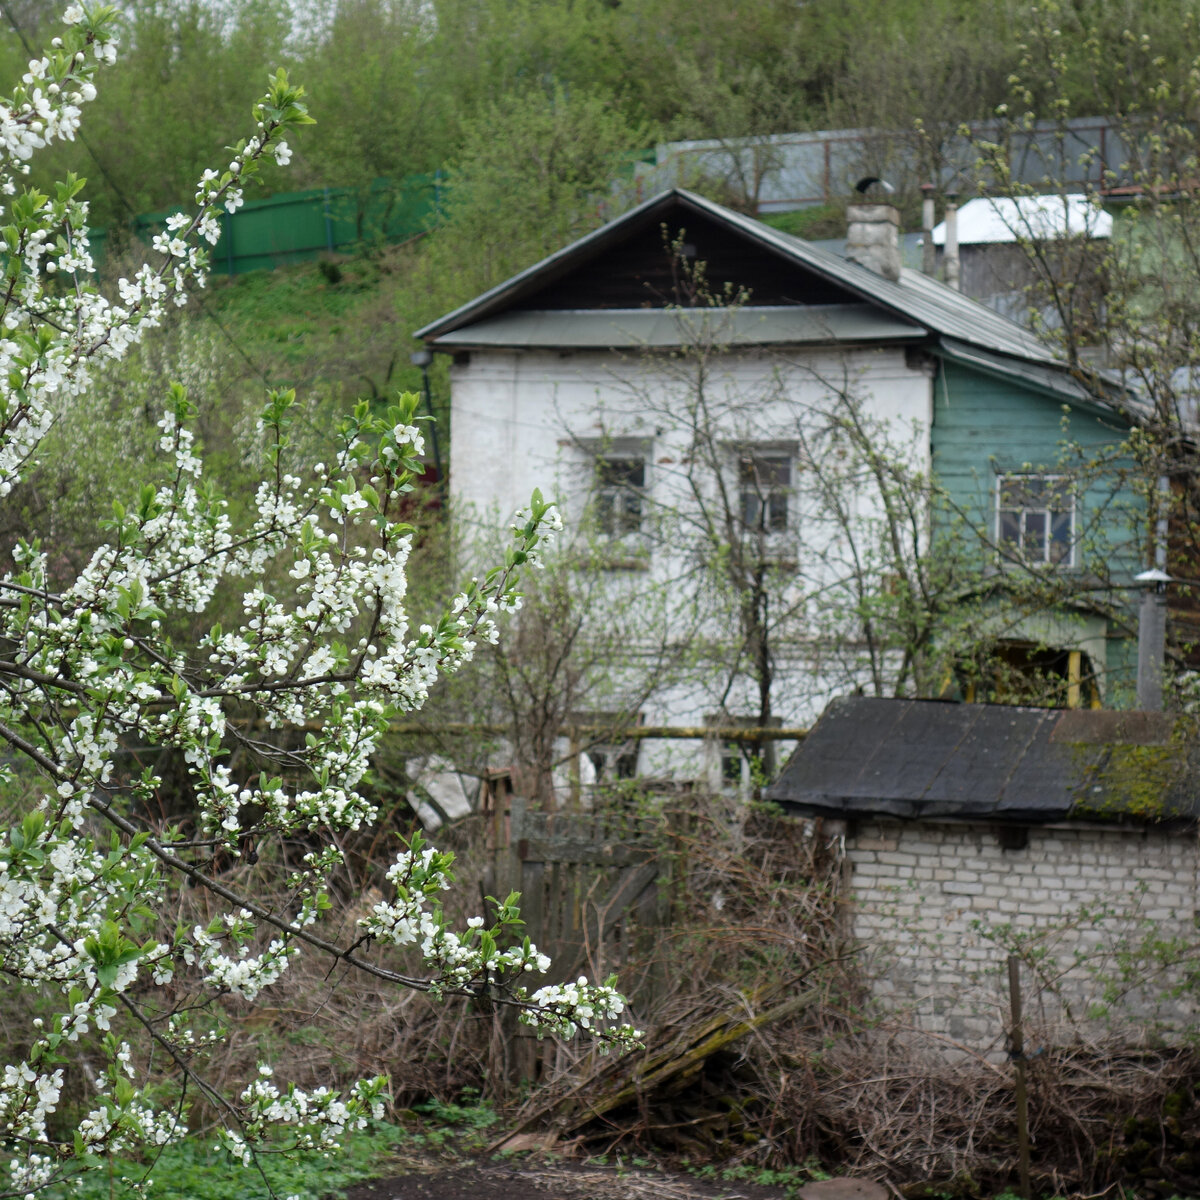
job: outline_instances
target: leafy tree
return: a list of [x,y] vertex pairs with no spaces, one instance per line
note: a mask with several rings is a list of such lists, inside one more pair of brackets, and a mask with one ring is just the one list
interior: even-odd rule
[[[365,1079],[345,1095],[275,1082],[269,1063],[236,1095],[222,1094],[204,1077],[205,1052],[222,1039],[221,1004],[261,998],[302,951],[407,988],[507,1002],[534,1026],[566,1034],[598,1025],[602,1044],[628,1042],[632,1031],[607,1027],[622,1005],[611,985],[551,985],[530,993],[522,978],[550,964],[518,931],[515,895],[455,933],[443,913],[439,895],[451,884],[451,858],[414,839],[390,867],[382,897],[360,916],[350,941],[329,930],[343,837],[375,816],[362,780],[393,712],[419,708],[437,677],[469,661],[477,638],[491,636],[496,612],[515,607],[518,569],[535,564],[558,519],[536,493],[502,565],[468,584],[435,622],[411,630],[404,602],[411,531],[397,515],[421,465],[416,396],[402,396],[383,418],[361,404],[339,429],[337,455],[306,484],[292,471],[293,394],[274,392],[260,416],[266,468],[242,517],[205,475],[192,430],[197,408],[177,384],[158,423],[159,478],[113,506],[109,537],[77,573],[31,530],[17,540],[0,583],[0,732],[7,809],[25,805],[0,847],[0,964],[39,1016],[13,1040],[0,1089],[11,1189],[28,1194],[122,1152],[153,1149],[184,1136],[189,1098],[198,1094],[222,1120],[221,1141],[235,1162],[249,1163],[276,1126],[291,1127],[283,1146],[334,1145],[339,1132],[381,1110],[387,1081]],[[42,149],[76,133],[100,67],[116,58],[114,9],[73,5],[60,38],[30,68],[2,112],[6,339],[0,347],[0,497],[9,498],[42,449],[66,398],[86,394],[93,371],[121,357],[202,279],[221,209],[235,209],[265,160],[287,161],[286,134],[309,122],[301,92],[280,70],[254,111],[256,131],[233,149],[227,170],[203,172],[193,215],[180,214],[155,241],[153,257],[107,299],[92,284],[81,181],[69,176],[48,196],[21,179]],[[120,770],[121,748],[130,741],[182,756],[195,811],[166,824],[154,755],[139,776]],[[191,637],[196,615],[211,612],[223,588],[241,592],[238,620]],[[191,927],[177,919],[182,888],[208,897],[209,918]],[[74,1076],[81,1107],[68,1117],[61,1108]],[[265,590],[274,563],[285,570],[288,586]]]
[[502,98],[466,124],[462,148],[449,170],[449,189],[444,219],[428,247],[430,269],[464,301],[602,223],[629,202],[618,182],[631,150],[644,142],[645,132],[609,107],[603,94],[538,87]]
[[[1114,215],[1113,237],[1097,243],[1084,231],[1050,237],[1029,220],[1016,219],[1013,232],[1028,268],[1031,319],[1074,365],[1079,378],[1101,398],[1124,397],[1137,421],[1136,433],[1122,452],[1130,456],[1129,485],[1140,493],[1145,509],[1139,536],[1143,565],[1167,568],[1176,580],[1171,601],[1175,666],[1192,666],[1200,634],[1195,593],[1200,537],[1194,428],[1200,343],[1196,289],[1200,274],[1200,150],[1192,117],[1200,101],[1193,59],[1181,51],[1200,27],[1200,7],[1132,6],[1042,4],[1026,36],[1011,96],[998,110],[998,136],[977,142],[981,173],[996,193],[1011,195],[1086,193],[1096,207],[1107,206]],[[1082,147],[1070,124],[1072,117],[1098,110],[1112,115],[1107,147]],[[1031,146],[1039,155],[1040,175],[1026,163],[1023,184],[1015,181],[1012,146],[1020,143],[1030,152],[1029,132],[1039,121],[1043,130]]]

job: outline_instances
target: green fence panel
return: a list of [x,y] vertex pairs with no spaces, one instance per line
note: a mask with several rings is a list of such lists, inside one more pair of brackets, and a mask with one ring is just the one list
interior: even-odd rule
[[[210,253],[211,269],[216,274],[238,274],[316,258],[325,253],[349,252],[364,245],[401,241],[425,232],[437,217],[444,192],[444,174],[440,172],[408,176],[400,180],[376,179],[368,188],[318,188],[247,201],[234,213],[220,214],[221,237]],[[186,210],[179,206],[138,216],[132,222],[135,238],[148,244],[172,214]],[[102,261],[108,231],[96,229],[89,231],[97,265]]]
[[437,213],[442,189],[439,173],[408,176],[401,180],[378,179],[365,189],[330,189],[327,201],[334,247],[340,250],[350,250],[358,246],[406,240],[427,230]]
[[[210,253],[211,270],[218,274],[236,274],[310,260],[331,252],[348,253],[365,246],[405,241],[430,229],[440,215],[446,187],[444,171],[410,175],[397,180],[380,177],[364,188],[317,188],[247,201],[234,213],[221,213],[221,237]],[[186,210],[178,207],[135,217],[132,230],[138,239],[148,244],[173,213]],[[99,267],[106,244],[106,230],[90,230],[94,259]],[[630,173],[637,161],[653,161],[653,151],[627,156],[618,167],[619,174]]]
[[108,231],[103,228],[93,228],[89,227],[87,231],[90,251],[97,271],[99,270],[104,258],[107,243]]
[[330,249],[322,190],[285,194],[247,203],[227,219],[214,253],[214,264],[231,274],[275,267],[314,258]]

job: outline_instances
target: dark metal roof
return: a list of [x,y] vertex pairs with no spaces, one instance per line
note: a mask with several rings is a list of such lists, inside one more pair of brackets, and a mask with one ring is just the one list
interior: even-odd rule
[[1159,821],[1200,817],[1200,744],[1194,719],[1164,713],[1042,709],[858,697],[832,703],[766,794],[795,812],[846,818],[875,816],[934,819],[977,819],[1037,823],[1069,819]]
[[579,349],[671,348],[693,344],[698,337],[719,336],[725,344],[742,346],[769,345],[838,344],[843,345],[918,340],[928,331],[867,304],[685,309],[662,308],[587,310],[509,310],[443,334],[436,340],[439,346],[458,349],[479,347]]

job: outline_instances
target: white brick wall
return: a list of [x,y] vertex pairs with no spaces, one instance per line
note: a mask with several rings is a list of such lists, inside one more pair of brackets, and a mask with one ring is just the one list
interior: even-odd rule
[[1006,962],[1010,950],[1020,954],[1025,1011],[1040,1036],[1058,1038],[1115,1031],[1135,1040],[1180,1031],[1196,1024],[1194,995],[1171,995],[1179,969],[1160,969],[1146,948],[1156,940],[1165,959],[1175,959],[1176,943],[1200,944],[1197,925],[1199,856],[1196,832],[1103,828],[1030,828],[1025,849],[1002,849],[994,826],[958,823],[858,822],[847,840],[854,934],[865,944],[879,1001],[893,1014],[927,1034],[993,1053],[1002,1053],[1008,1009]]

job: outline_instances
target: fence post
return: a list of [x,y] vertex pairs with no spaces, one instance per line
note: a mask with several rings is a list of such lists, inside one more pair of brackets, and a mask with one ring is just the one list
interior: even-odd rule
[[326,240],[326,248],[329,253],[333,253],[335,249],[333,230],[333,225],[329,199],[330,189],[326,186],[323,190],[323,211]]
[[1022,1011],[1019,972],[1019,958],[1015,955],[1010,955],[1007,960],[1011,1018],[1010,1047],[1015,1069],[1015,1093],[1020,1183],[1020,1195],[1026,1200],[1032,1200],[1030,1184],[1030,1157],[1025,1059],[1023,1042]]
[[[542,953],[545,930],[544,888],[544,862],[527,859],[528,845],[527,800],[514,794],[511,803],[511,830],[510,841],[516,886],[520,893],[520,907],[526,934]],[[529,1027],[515,1022],[512,1064],[516,1084],[526,1081],[531,1085],[537,1082],[540,1043]]]

